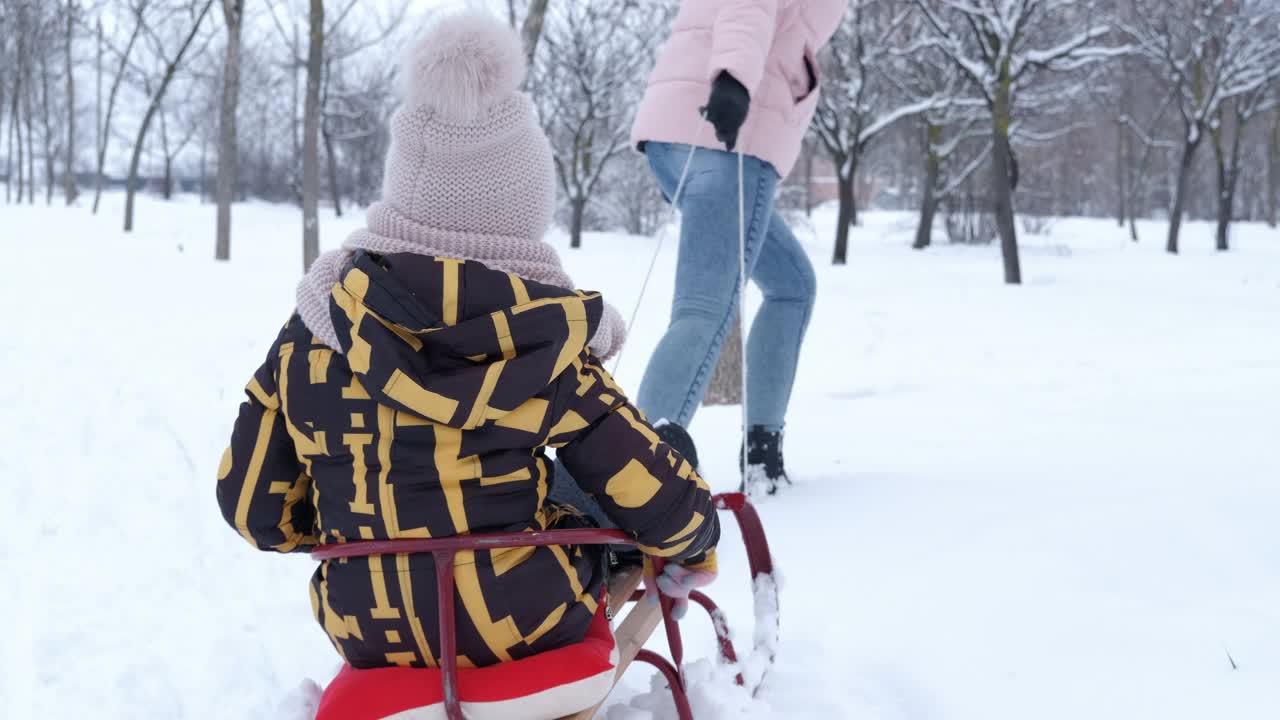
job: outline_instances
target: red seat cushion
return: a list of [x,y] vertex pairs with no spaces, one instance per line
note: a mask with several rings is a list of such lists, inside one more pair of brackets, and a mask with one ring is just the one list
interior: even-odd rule
[[[512,662],[481,668],[460,668],[458,682],[464,713],[468,720],[553,720],[598,704],[612,688],[618,655],[603,602],[583,640],[576,644]],[[315,720],[426,720],[445,717],[441,670],[394,667],[360,670],[345,665],[323,693]]]

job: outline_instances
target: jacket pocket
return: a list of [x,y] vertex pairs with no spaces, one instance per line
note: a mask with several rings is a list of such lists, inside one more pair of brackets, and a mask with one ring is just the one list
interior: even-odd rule
[[[790,121],[794,124],[801,124],[807,126],[810,122],[816,110],[822,84],[821,71],[815,55],[806,43],[803,57],[804,65],[808,68],[804,72],[807,91],[804,95],[793,98],[793,104],[790,114]],[[811,76],[809,68],[812,72]]]
[[802,90],[798,93],[792,93],[797,106],[805,105],[809,99],[816,97],[821,84],[820,68],[815,54],[807,42],[804,47],[801,68],[800,85],[792,88]]

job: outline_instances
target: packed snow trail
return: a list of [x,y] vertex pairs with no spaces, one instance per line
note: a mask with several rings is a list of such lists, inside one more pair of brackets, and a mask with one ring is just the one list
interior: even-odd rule
[[[1240,225],[1236,252],[1215,255],[1209,225],[1190,224],[1181,258],[1162,253],[1157,223],[1140,227],[1150,243],[1132,246],[1112,221],[1063,220],[1023,245],[1027,285],[1003,287],[997,247],[909,251],[913,217],[870,212],[854,236],[849,267],[825,265],[833,213],[819,211],[812,248],[821,290],[789,420],[786,455],[797,483],[761,508],[781,575],[782,645],[759,701],[751,701],[715,663],[711,622],[694,611],[684,629],[699,720],[781,717],[939,720],[1273,718],[1280,706],[1280,486],[1274,427],[1280,388],[1280,232]],[[305,703],[337,668],[337,657],[309,616],[307,558],[255,553],[222,523],[213,498],[216,470],[246,381],[289,313],[300,268],[298,211],[286,206],[236,205],[233,263],[212,262],[213,206],[142,199],[137,234],[115,232],[121,197],[108,195],[100,218],[83,209],[0,206],[6,264],[0,299],[11,311],[0,349],[8,379],[0,388],[0,466],[14,530],[0,555],[5,582],[0,711],[8,718],[280,718]],[[589,233],[582,251],[562,251],[572,277],[630,307],[642,277],[629,269],[652,248],[651,239]],[[709,480],[718,491],[736,488],[737,408],[702,411],[692,427]],[[668,316],[675,243],[667,243],[633,337],[621,384],[633,389]],[[752,597],[733,522],[727,522],[721,579],[709,592],[723,606],[742,648],[750,645]],[[637,667],[610,701],[609,720],[670,719],[670,699]],[[361,220],[324,218],[323,238],[332,247]]]

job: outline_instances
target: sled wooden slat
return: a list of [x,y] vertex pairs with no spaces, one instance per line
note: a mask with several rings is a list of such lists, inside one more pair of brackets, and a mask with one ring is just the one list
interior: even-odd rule
[[643,581],[643,568],[634,566],[619,571],[615,571],[610,578],[608,589],[609,609],[612,617],[618,617],[621,610],[625,607],[636,590],[638,590]]
[[[634,604],[614,634],[619,654],[619,660],[615,676],[615,686],[646,642],[662,621],[662,612],[660,606],[642,601]],[[633,568],[612,577],[609,589],[610,610],[616,616],[643,582],[643,572],[641,568]],[[594,706],[567,717],[562,720],[591,720],[604,702],[603,700]]]

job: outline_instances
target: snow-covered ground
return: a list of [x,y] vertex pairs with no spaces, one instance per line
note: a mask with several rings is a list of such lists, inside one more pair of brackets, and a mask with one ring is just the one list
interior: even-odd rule
[[[1189,224],[1181,258],[1163,254],[1160,223],[1144,225],[1144,244],[1132,245],[1111,221],[1066,219],[1024,242],[1025,286],[1004,287],[996,248],[908,249],[910,217],[871,212],[855,235],[848,267],[828,265],[831,214],[819,212],[804,235],[818,265],[821,291],[790,418],[787,457],[798,484],[762,508],[784,582],[780,663],[756,703],[735,692],[714,669],[710,623],[695,617],[686,630],[700,720],[776,717],[949,720],[1274,718],[1280,715],[1280,296],[1280,231],[1240,226],[1233,253],[1215,254],[1207,224]],[[213,500],[214,473],[246,382],[289,312],[299,267],[299,216],[292,207],[237,206],[233,263],[212,262],[213,208],[143,199],[135,235],[118,232],[120,197],[109,197],[98,220],[86,211],[0,206],[0,305],[9,309],[0,339],[0,469],[9,524],[1,548],[0,716],[7,718],[274,718],[308,678],[324,683],[338,660],[309,615],[306,557],[256,554],[222,523]],[[563,253],[579,285],[604,291],[625,312],[632,308],[653,239],[589,234],[584,251]],[[619,378],[633,389],[668,314],[674,243],[667,244]],[[736,408],[704,410],[693,427],[710,481],[720,490],[735,487]],[[727,529],[719,584],[713,588],[745,644],[750,635],[750,595],[741,549]],[[606,714],[612,720],[673,717],[668,700],[637,667]],[[361,218],[325,218],[325,244],[336,244]]]

